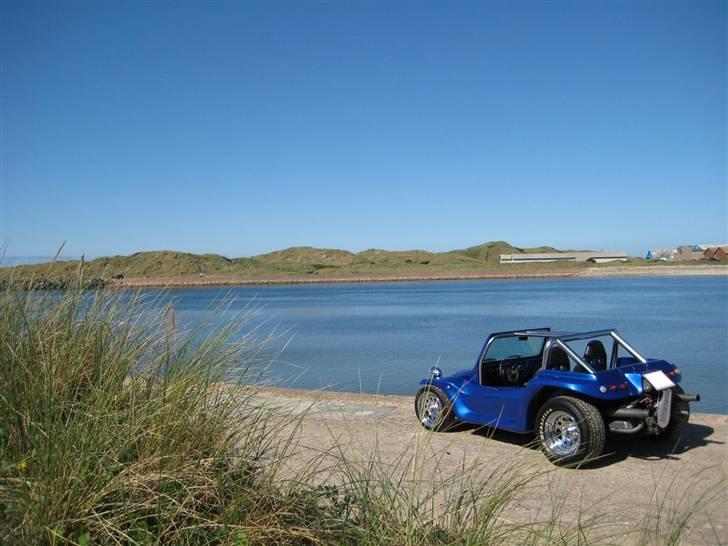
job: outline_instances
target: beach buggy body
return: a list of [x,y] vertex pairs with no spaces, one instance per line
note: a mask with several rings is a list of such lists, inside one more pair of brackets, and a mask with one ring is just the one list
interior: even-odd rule
[[665,360],[645,358],[613,329],[579,333],[550,331],[549,327],[529,330],[494,333],[487,338],[474,367],[444,377],[440,368],[432,368],[415,397],[416,415],[425,428],[436,431],[446,430],[459,422],[487,426],[519,433],[535,433],[545,455],[556,464],[575,464],[600,455],[604,447],[606,433],[640,436],[665,437],[678,435],[689,418],[689,402],[698,401],[700,396],[685,394],[679,385],[682,372]]

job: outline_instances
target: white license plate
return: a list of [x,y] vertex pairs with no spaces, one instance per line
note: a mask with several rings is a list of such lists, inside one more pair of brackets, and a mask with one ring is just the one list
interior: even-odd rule
[[675,383],[662,371],[656,371],[643,374],[643,378],[651,384],[655,390],[659,391],[675,387]]

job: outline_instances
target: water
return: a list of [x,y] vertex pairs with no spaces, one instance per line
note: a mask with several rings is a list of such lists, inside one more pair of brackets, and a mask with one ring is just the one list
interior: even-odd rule
[[217,323],[232,319],[252,298],[261,309],[257,321],[266,321],[262,331],[276,330],[280,335],[277,345],[291,341],[272,368],[270,378],[285,386],[414,395],[418,382],[432,365],[439,363],[445,373],[472,366],[488,332],[548,326],[558,330],[578,331],[614,327],[645,356],[663,358],[681,367],[685,391],[701,393],[703,400],[696,407],[699,411],[728,413],[728,277],[654,277],[636,278],[431,282],[269,286],[180,289],[170,290],[180,325],[193,326],[211,318],[211,311],[222,298],[234,298],[230,308],[213,316]]

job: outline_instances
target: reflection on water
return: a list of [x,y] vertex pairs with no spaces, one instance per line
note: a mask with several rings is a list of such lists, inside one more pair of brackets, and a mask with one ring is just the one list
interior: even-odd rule
[[[424,372],[436,362],[447,372],[472,366],[488,332],[547,326],[560,330],[578,331],[615,327],[646,356],[664,358],[683,369],[685,390],[704,396],[696,410],[728,413],[728,277],[655,277],[647,278],[425,282],[374,284],[301,285],[179,289],[170,290],[181,325],[192,326],[213,318],[217,324],[234,319],[251,300],[260,308],[258,320],[268,320],[263,330],[275,328],[281,334],[278,344],[291,341],[270,374],[288,386],[413,395]],[[224,311],[210,312],[223,298],[234,300]]]

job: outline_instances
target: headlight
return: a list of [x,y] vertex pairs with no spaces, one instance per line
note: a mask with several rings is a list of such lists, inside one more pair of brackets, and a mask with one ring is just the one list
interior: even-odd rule
[[435,366],[436,367],[432,367],[429,371],[428,374],[431,379],[437,379],[441,377],[442,373],[441,369],[439,367]]
[[647,380],[643,378],[642,386],[643,390],[645,393],[649,393],[653,391],[654,390],[652,385]]

